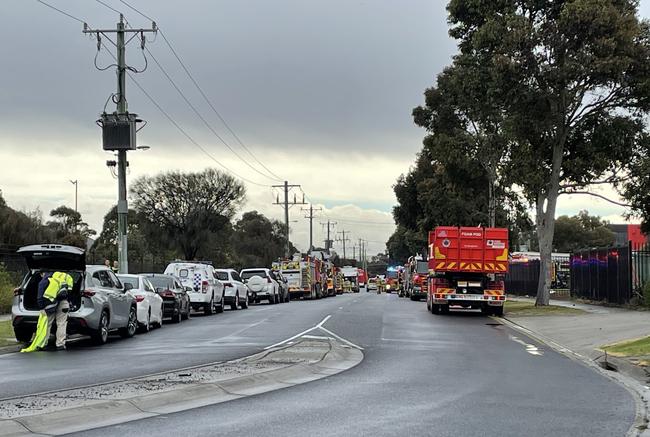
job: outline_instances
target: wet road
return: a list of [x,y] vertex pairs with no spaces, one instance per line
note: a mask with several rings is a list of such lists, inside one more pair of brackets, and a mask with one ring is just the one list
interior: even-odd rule
[[[90,436],[157,435],[222,435],[279,436],[293,435],[328,436],[368,435],[379,436],[414,435],[459,436],[623,436],[632,424],[635,410],[634,400],[626,390],[594,371],[478,314],[453,314],[449,316],[434,316],[427,312],[425,304],[389,296],[363,293],[314,302],[300,302],[242,315],[228,314],[208,321],[216,327],[234,315],[233,324],[241,317],[269,318],[285,327],[284,337],[299,332],[300,328],[332,314],[325,327],[364,348],[365,359],[360,365],[344,373],[318,381],[222,404],[128,423],[83,433]],[[240,340],[250,340],[252,349],[279,336],[278,327],[265,323],[236,334]],[[202,343],[195,340],[193,346],[183,346],[174,334],[172,351],[161,356],[159,360],[177,359],[174,355]],[[235,350],[215,342],[202,344],[206,357],[226,351],[234,355]],[[113,361],[115,366],[130,366],[130,358],[123,362]],[[92,356],[96,351],[82,351],[74,351],[82,356]],[[120,357],[131,356],[122,350]],[[194,351],[187,357],[196,359]]]

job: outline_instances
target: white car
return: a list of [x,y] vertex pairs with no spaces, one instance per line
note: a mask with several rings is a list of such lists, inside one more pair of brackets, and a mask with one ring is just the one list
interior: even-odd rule
[[249,294],[247,285],[244,282],[237,271],[233,269],[216,269],[215,272],[218,278],[224,285],[224,293],[225,305],[230,305],[232,310],[236,310],[240,307],[244,309],[248,308],[249,302]]
[[203,262],[176,261],[169,264],[163,274],[172,275],[179,279],[182,285],[192,289],[188,293],[192,309],[197,310],[202,309],[205,315],[210,315],[215,312],[220,313],[224,311],[224,284],[217,278],[214,267],[210,264]]
[[279,291],[279,283],[274,279],[270,269],[264,268],[251,268],[249,269],[244,269],[240,272],[240,276],[249,288],[251,299],[257,303],[265,299],[270,304],[275,304],[280,302]]
[[128,294],[132,295],[135,298],[137,307],[137,319],[139,327],[145,332],[148,332],[152,326],[158,328],[162,326],[163,316],[163,299],[155,290],[153,286],[145,276],[132,274],[117,275]]

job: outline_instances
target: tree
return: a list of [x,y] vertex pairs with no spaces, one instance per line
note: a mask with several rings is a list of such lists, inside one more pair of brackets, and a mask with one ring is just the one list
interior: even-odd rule
[[[429,135],[425,140],[424,148],[418,155],[415,166],[406,174],[399,177],[394,189],[398,204],[393,210],[394,219],[398,226],[386,245],[392,260],[405,263],[408,257],[417,253],[426,254],[428,245],[428,232],[439,226],[487,226],[490,221],[490,212],[487,169],[476,160],[457,155],[440,153],[443,147],[438,142],[446,142],[450,138],[445,135]],[[495,206],[495,221],[498,226],[509,227],[512,231],[512,237],[516,238],[521,229],[530,229],[530,221],[523,206],[515,195],[503,190],[496,184],[495,197],[501,199]]]
[[52,230],[44,226],[42,222],[42,215],[39,209],[26,213],[14,210],[8,206],[0,190],[0,245],[6,246],[13,249],[23,245],[50,242],[54,241],[54,236]]
[[48,221],[46,224],[53,232],[56,242],[71,245],[85,249],[91,236],[96,235],[96,231],[90,228],[88,224],[82,220],[81,214],[73,209],[66,206],[60,206],[50,211],[50,215],[54,220]]
[[[285,240],[286,235],[284,225],[276,220],[271,220],[256,211],[250,211],[243,214],[242,218],[235,223],[231,239],[231,243],[235,256],[237,265],[241,267],[251,267],[270,266],[272,262],[284,256]],[[292,243],[290,246],[293,253],[298,252]]]
[[541,257],[541,266],[536,305],[548,305],[552,272],[550,268],[557,199],[561,193],[590,193],[587,189],[590,185],[620,182],[624,176],[626,165],[639,149],[643,134],[643,117],[650,108],[650,35],[648,22],[639,22],[636,15],[638,2],[631,0],[507,0],[488,2],[477,0],[451,0],[448,7],[451,35],[459,40],[459,47],[463,55],[487,60],[490,79],[489,97],[498,97],[500,107],[504,107],[504,122],[511,137],[504,173],[523,190],[524,197],[536,207],[535,219]]
[[153,177],[144,176],[134,181],[130,190],[135,211],[143,218],[142,222],[146,235],[156,235],[171,246],[179,249],[187,260],[193,260],[202,249],[206,249],[211,236],[229,226],[231,219],[245,199],[245,186],[232,176],[214,169],[208,169],[197,173],[183,173],[176,171],[166,172]]
[[580,249],[611,246],[615,241],[615,235],[607,226],[607,222],[602,220],[597,216],[590,216],[588,211],[580,211],[578,215],[571,217],[564,215],[556,218],[553,247],[556,252],[573,252]]

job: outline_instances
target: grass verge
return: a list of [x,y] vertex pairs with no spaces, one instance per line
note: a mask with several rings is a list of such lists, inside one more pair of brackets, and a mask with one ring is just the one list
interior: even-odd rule
[[629,340],[601,347],[601,349],[614,356],[619,357],[625,357],[650,355],[650,337],[646,337],[638,339]]
[[533,316],[556,315],[571,315],[584,314],[583,310],[563,306],[551,305],[539,307],[536,307],[534,303],[514,300],[508,300],[505,304],[505,315],[510,316]]
[[5,321],[0,321],[0,347],[8,346],[17,344],[15,338],[11,320],[7,320]]

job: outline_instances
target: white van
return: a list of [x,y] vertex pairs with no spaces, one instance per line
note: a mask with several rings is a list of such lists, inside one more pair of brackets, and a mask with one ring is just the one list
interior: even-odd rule
[[204,262],[175,261],[169,264],[165,270],[164,274],[172,275],[179,279],[183,286],[191,288],[192,292],[188,290],[191,306],[196,311],[202,309],[205,315],[210,315],[215,312],[220,313],[224,311],[224,284],[218,279],[214,268],[211,264]]

